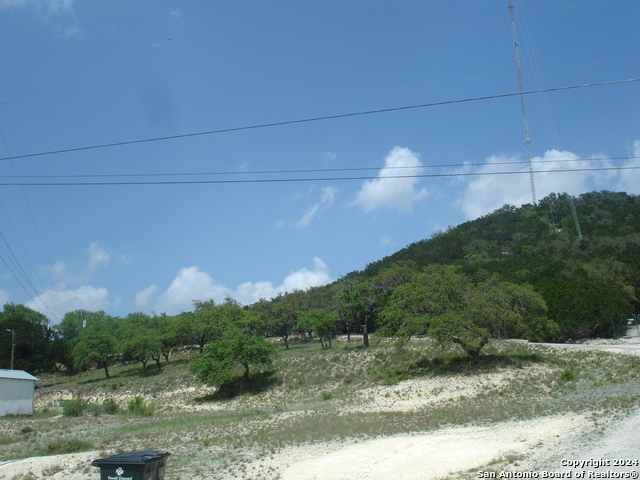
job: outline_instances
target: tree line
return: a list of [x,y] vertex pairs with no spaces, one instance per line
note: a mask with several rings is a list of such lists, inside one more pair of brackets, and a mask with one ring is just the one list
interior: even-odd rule
[[[490,338],[521,338],[533,341],[557,341],[594,336],[614,336],[624,333],[627,315],[637,308],[640,278],[640,201],[637,196],[605,192],[582,196],[576,203],[585,237],[579,239],[574,233],[566,195],[551,195],[535,206],[512,207],[507,205],[492,214],[439,233],[366,267],[364,271],[351,273],[326,286],[285,293],[244,307],[230,297],[218,304],[213,300],[194,300],[193,310],[175,315],[149,315],[138,311],[121,318],[98,312],[79,310],[67,313],[58,325],[50,327],[46,317],[22,305],[6,304],[0,316],[0,331],[16,329],[15,367],[35,372],[62,369],[75,373],[97,366],[109,377],[109,367],[114,361],[139,362],[141,369],[162,368],[176,349],[186,346],[196,347],[199,354],[191,363],[192,372],[206,383],[219,384],[236,372],[248,379],[252,367],[268,364],[279,348],[288,349],[294,337],[304,342],[317,341],[320,349],[330,348],[335,335],[361,334],[363,346],[368,348],[371,334],[403,341],[414,336],[430,336],[441,342],[455,342],[471,356],[477,356]],[[0,336],[0,360],[8,363],[10,335]]]

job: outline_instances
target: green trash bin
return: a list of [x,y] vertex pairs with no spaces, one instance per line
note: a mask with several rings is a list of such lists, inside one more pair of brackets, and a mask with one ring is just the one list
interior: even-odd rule
[[92,466],[100,467],[101,480],[164,480],[167,457],[171,455],[169,452],[160,450],[145,450],[133,452],[123,453],[100,459],[94,460]]

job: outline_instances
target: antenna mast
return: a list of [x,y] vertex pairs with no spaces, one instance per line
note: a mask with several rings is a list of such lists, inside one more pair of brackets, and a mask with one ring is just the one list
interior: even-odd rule
[[510,13],[511,26],[514,45],[515,59],[518,79],[523,121],[525,139],[524,140],[527,152],[528,165],[531,191],[533,205],[537,204],[531,154],[531,141],[529,137],[529,131],[526,108],[523,84],[522,75],[520,65],[521,58],[520,60],[514,15],[514,7],[511,0],[509,0],[508,8]]

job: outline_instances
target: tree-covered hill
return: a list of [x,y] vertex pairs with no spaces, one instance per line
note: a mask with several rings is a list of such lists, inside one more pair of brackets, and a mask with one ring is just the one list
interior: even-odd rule
[[[614,256],[621,261],[640,264],[638,241],[640,234],[640,196],[623,193],[602,191],[583,194],[575,199],[567,194],[552,194],[544,198],[535,206],[528,204],[519,208],[507,205],[488,215],[435,234],[431,238],[414,243],[379,261],[369,264],[362,273],[366,276],[374,275],[400,260],[413,260],[417,265],[442,264],[474,265],[488,263],[512,264],[514,260],[525,262],[555,257],[560,259]],[[571,199],[574,204],[582,240],[580,240],[576,223],[571,212]]]
[[[266,337],[281,340],[282,348],[288,349],[293,338],[318,341],[319,348],[331,349],[331,338],[338,334],[361,334],[366,348],[371,334],[405,341],[414,336],[429,336],[440,341],[457,343],[469,356],[477,357],[490,338],[522,338],[534,341],[561,341],[589,337],[614,337],[625,333],[628,315],[640,311],[640,196],[603,191],[572,197],[566,194],[552,194],[535,205],[505,206],[488,215],[441,232],[345,276],[328,285],[286,293],[245,306],[230,298],[219,304],[212,299],[195,299],[193,311],[171,315],[134,312],[120,319],[101,312],[69,311],[58,325],[50,326],[46,317],[22,305],[6,304],[0,314],[0,331],[16,331],[15,367],[36,372],[62,368],[78,372],[98,366],[109,377],[109,366],[117,362],[139,362],[144,371],[151,362],[159,371],[178,347],[197,345],[203,359],[194,363],[194,372],[203,372],[207,382],[222,381],[205,374],[212,370],[224,372],[223,380],[234,375],[241,364],[246,379],[255,366],[269,363],[276,352],[264,342]],[[11,335],[0,336],[0,367],[8,364],[11,350]]]
[[638,311],[640,294],[640,196],[619,192],[602,191],[583,194],[576,198],[563,194],[551,194],[535,205],[525,205],[519,208],[507,205],[488,215],[435,234],[431,238],[414,243],[385,258],[370,264],[362,272],[354,272],[346,276],[350,281],[371,281],[400,262],[411,262],[418,269],[436,265],[457,266],[475,282],[482,282],[492,277],[517,284],[528,284],[541,294],[548,307],[548,316],[559,324],[568,336],[609,336],[621,333],[625,318],[633,311]]

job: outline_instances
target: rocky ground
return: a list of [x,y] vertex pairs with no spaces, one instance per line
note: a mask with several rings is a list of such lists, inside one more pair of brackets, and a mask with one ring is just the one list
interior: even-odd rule
[[[564,465],[562,461],[597,458],[606,460],[623,459],[639,461],[640,410],[636,409],[622,416],[618,413],[610,417],[582,412],[542,416],[532,420],[507,421],[492,424],[449,427],[423,434],[397,435],[367,439],[346,439],[338,441],[306,443],[276,449],[268,456],[245,452],[241,476],[227,478],[277,479],[284,480],[428,479],[449,478],[488,478],[493,473],[518,472],[570,472],[573,479],[586,467],[574,468]],[[461,398],[472,397],[479,392],[499,388],[507,377],[523,374],[519,369],[488,373],[474,377],[408,379],[393,385],[378,385],[358,392],[358,401],[349,404],[342,413],[372,412],[409,412]],[[100,450],[83,453],[30,458],[0,463],[0,478],[14,480],[42,479],[93,480],[99,478],[98,469],[89,465],[91,461],[104,455]],[[202,464],[192,476],[175,475],[168,469],[167,480],[191,478],[207,479],[207,454],[197,456]],[[193,386],[186,386],[171,393],[176,408],[182,408],[178,399],[206,393]],[[606,344],[640,346],[638,334]],[[608,468],[637,477],[638,466],[631,464]],[[274,413],[269,421],[278,422],[291,415],[305,415],[302,411]],[[50,391],[37,400],[43,404],[55,402]],[[199,406],[185,403],[184,409],[193,409]],[[529,368],[545,369],[541,364]],[[598,470],[592,464],[585,469]],[[225,409],[234,407],[227,402]]]

